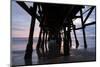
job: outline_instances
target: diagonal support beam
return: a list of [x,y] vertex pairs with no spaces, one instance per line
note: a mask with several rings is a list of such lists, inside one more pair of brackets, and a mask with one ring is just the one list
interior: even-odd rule
[[91,8],[88,14],[83,22],[84,23],[85,23],[91,14],[93,10],[95,7],[91,7]]
[[[20,5],[20,7],[21,7],[31,16],[32,16],[32,12],[30,7],[29,9],[28,7],[25,3],[20,1],[16,1],[16,3]],[[36,14],[36,17],[39,22],[41,22],[41,17]]]
[[[88,18],[92,12],[95,7],[94,6],[88,9],[84,12],[83,11],[82,15],[89,11],[90,9],[90,11],[87,16],[83,22],[85,23]],[[74,19],[74,21],[78,18],[82,18],[80,16],[76,16]]]
[[28,14],[32,15],[30,9],[29,7],[28,9],[28,7],[24,2],[20,1],[16,1],[16,3],[20,5]]

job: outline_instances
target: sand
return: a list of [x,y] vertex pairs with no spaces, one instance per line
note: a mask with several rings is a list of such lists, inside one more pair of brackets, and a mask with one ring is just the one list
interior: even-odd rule
[[[96,61],[96,53],[95,48],[90,48],[86,50],[84,49],[71,49],[70,52],[70,56],[62,56],[56,57],[49,59],[41,58],[43,59],[38,59],[35,49],[33,52],[32,60],[32,64],[28,64],[31,65],[45,64],[52,64],[65,63],[79,62],[93,61]],[[22,65],[26,65],[24,59],[24,51],[18,51],[20,52],[16,51],[13,51],[12,54],[12,60],[11,58],[12,62],[12,65],[18,65],[18,66]]]

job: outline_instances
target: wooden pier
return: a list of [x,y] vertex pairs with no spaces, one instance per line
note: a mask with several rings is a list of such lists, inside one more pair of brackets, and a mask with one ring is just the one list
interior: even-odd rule
[[[86,37],[85,28],[87,26],[92,25],[96,23],[96,21],[94,21],[90,23],[85,24],[85,23],[91,14],[93,10],[93,9],[97,8],[94,6],[90,6],[92,7],[85,11],[89,11],[85,19],[82,18],[84,18],[83,14],[85,14],[85,12],[83,13],[82,9],[86,8],[82,5],[75,5],[55,4],[45,3],[41,3],[33,2],[33,6],[29,8],[24,2],[20,1],[16,1],[16,3],[20,5],[31,17],[31,20],[30,29],[28,42],[25,54],[25,59],[32,59],[32,55],[33,47],[32,49],[33,42],[34,32],[35,22],[36,18],[39,22],[40,31],[39,34],[38,41],[36,49],[38,56],[38,58],[45,57],[50,58],[58,56],[62,55],[61,54],[61,44],[63,40],[63,51],[64,51],[63,55],[65,56],[69,56],[70,54],[70,52],[69,52],[72,45],[71,32],[72,30],[74,33],[74,35],[76,43],[76,47],[77,49],[79,45],[80,45],[78,41],[77,35],[76,34],[76,30],[82,29],[83,36],[84,48],[86,49],[88,46],[86,41]],[[77,20],[75,19],[80,18],[81,20],[81,22],[80,22],[82,26],[80,28],[76,28],[76,27],[73,22],[74,21],[73,19]],[[80,16],[76,16],[76,15],[79,11],[80,12]],[[63,36],[60,35],[64,34],[63,35]]]

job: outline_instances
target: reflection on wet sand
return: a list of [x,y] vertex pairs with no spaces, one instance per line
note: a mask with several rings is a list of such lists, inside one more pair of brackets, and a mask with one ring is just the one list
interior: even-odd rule
[[[78,62],[89,61],[95,61],[96,59],[95,49],[93,48],[87,50],[81,49],[77,49],[79,50],[73,49],[71,49],[70,54],[69,56],[61,56],[49,58],[45,57],[41,57],[41,58],[36,57],[37,59],[37,61],[34,61],[34,59],[30,60],[32,59],[28,60],[25,60],[25,65],[32,65],[33,63],[33,65],[37,64],[35,65],[40,64],[51,64],[64,63]],[[34,53],[35,53],[35,52],[34,51]]]

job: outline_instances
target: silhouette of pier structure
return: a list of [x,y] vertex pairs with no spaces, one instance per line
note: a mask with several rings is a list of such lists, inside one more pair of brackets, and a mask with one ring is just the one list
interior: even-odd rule
[[[57,4],[43,3],[33,2],[33,6],[32,6],[29,8],[24,2],[20,1],[16,1],[18,5],[19,4],[31,17],[31,20],[29,36],[28,42],[25,54],[25,59],[32,59],[32,53],[33,49],[32,47],[33,43],[34,29],[36,21],[35,22],[36,18],[39,22],[39,24],[40,30],[38,40],[36,50],[39,58],[44,57],[53,57],[60,56],[61,54],[61,44],[63,41],[63,51],[64,51],[63,55],[65,56],[69,56],[70,54],[70,52],[69,52],[72,45],[71,32],[72,30],[74,33],[74,34],[76,45],[76,49],[80,45],[78,41],[77,35],[76,34],[76,30],[82,29],[84,45],[85,50],[88,46],[86,40],[85,27],[91,25],[95,24],[97,22],[95,21],[94,21],[90,23],[85,24],[87,20],[91,14],[93,10],[94,8],[95,10],[95,6],[90,6],[92,7],[88,9],[83,13],[83,12],[82,9],[84,9],[85,6],[81,5],[73,5]],[[73,21],[78,18],[82,19],[81,20],[81,22],[80,22],[82,26],[78,28],[76,28],[75,23],[74,25]],[[88,11],[89,11],[86,17],[84,18],[83,14],[87,12]],[[79,12],[80,15],[78,16],[75,15]],[[22,20],[24,20],[23,18]]]

